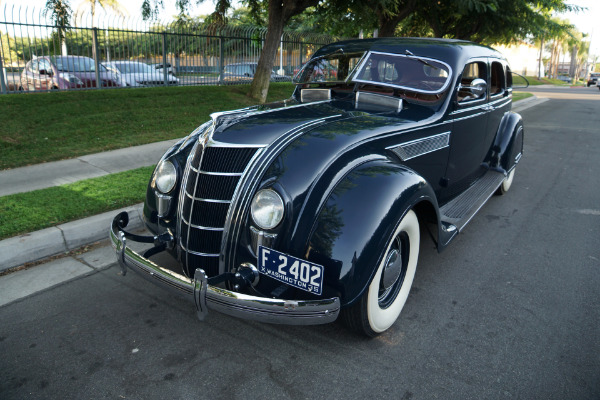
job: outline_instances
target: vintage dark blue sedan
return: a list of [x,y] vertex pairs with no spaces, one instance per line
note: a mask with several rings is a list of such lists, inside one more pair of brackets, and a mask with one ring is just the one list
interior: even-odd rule
[[[119,214],[113,221],[110,237],[124,272],[129,268],[194,302],[201,320],[210,309],[238,317],[272,323],[315,324],[332,322],[340,316],[349,327],[372,337],[392,327],[406,302],[414,278],[422,235],[429,230],[439,252],[444,249],[494,193],[504,194],[510,187],[523,149],[523,124],[520,115],[511,112],[512,78],[506,59],[493,49],[462,40],[387,38],[338,42],[321,48],[295,77],[296,88],[291,99],[276,103],[217,114],[169,150],[160,161],[148,186],[144,210],[145,222],[154,237],[141,237],[126,232],[128,214]],[[160,251],[168,251],[177,261],[176,267],[159,265],[150,258]],[[155,243],[145,254],[136,253],[127,244],[129,240]]]

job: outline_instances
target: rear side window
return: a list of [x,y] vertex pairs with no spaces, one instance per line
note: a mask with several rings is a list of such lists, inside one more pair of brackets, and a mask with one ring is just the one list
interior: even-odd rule
[[490,94],[492,96],[500,94],[504,92],[506,88],[505,79],[506,77],[503,66],[500,62],[493,62],[491,68]]

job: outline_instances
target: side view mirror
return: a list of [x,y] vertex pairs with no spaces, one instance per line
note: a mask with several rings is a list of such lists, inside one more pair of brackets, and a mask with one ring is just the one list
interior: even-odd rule
[[49,71],[45,69],[40,69],[39,72],[40,75],[46,75],[50,77],[54,74],[52,72],[51,70]]
[[483,97],[481,96],[485,94],[487,87],[487,83],[484,79],[477,78],[472,81],[470,85],[461,86],[461,89],[465,90],[469,92],[474,96],[477,98]]

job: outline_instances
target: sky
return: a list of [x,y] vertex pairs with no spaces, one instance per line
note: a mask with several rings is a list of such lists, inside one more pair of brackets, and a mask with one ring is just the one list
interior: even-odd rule
[[[590,53],[600,56],[600,27],[596,27],[600,18],[600,0],[566,0],[565,3],[576,5],[583,7],[587,7],[587,10],[576,13],[561,14],[559,17],[567,19],[576,26],[579,31],[586,33],[591,40],[591,49]],[[0,16],[2,16],[3,5],[15,5],[15,8],[20,7],[34,7],[37,9],[42,10],[47,0],[0,0]],[[190,10],[189,14],[193,16],[202,15],[207,15],[213,12],[215,8],[214,4],[212,0],[205,0],[200,6],[193,5]],[[132,18],[139,18],[141,6],[143,0],[120,0]],[[163,0],[165,7],[161,12],[159,19],[170,20],[177,12],[175,5],[175,0]],[[71,0],[70,4],[75,11],[82,0]],[[189,2],[195,4],[194,0]]]
[[600,24],[598,24],[600,17],[600,0],[567,0],[566,3],[588,8],[586,10],[575,13],[570,13],[559,15],[560,18],[568,19],[571,23],[575,25],[580,32],[586,33],[591,40],[590,54],[594,54],[600,56]]

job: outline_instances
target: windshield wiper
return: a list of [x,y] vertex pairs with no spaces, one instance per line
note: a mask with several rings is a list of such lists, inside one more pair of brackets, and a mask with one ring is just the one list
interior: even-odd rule
[[415,59],[432,68],[438,69],[440,68],[436,67],[429,63],[425,60],[420,57],[416,56],[411,52],[409,50],[405,50],[405,54],[410,57]]

